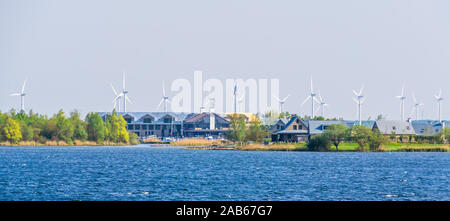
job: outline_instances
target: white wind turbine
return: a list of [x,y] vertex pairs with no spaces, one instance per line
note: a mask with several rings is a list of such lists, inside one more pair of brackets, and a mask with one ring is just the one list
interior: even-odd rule
[[412,93],[412,97],[414,102],[414,108],[413,106],[416,116],[416,120],[419,120],[419,112],[420,106],[423,106],[424,104],[417,101],[417,100],[414,93]]
[[406,94],[405,96],[404,91],[405,86],[403,85],[401,93],[401,95],[397,96],[396,97],[396,98],[400,99],[401,103],[401,120],[404,121],[404,106],[406,98]]
[[356,97],[356,100],[354,97],[353,99],[358,106],[358,117],[359,125],[363,124],[362,123],[361,118],[361,106],[364,102],[366,99],[362,93],[364,88],[364,86],[362,86],[358,94],[355,90],[352,90],[352,91]]
[[115,97],[113,101],[111,102],[114,104],[114,108],[117,109],[118,112],[120,112],[120,99],[122,98],[123,94],[124,93],[119,93],[121,94],[117,93],[117,92],[111,83],[110,85],[115,95]]
[[324,100],[321,95],[320,90],[318,91],[319,105],[320,105],[318,109],[317,110],[317,111],[321,110],[321,116],[324,117],[325,117],[325,111],[324,113],[325,106],[329,106],[328,105]]
[[313,85],[312,76],[311,78],[311,84],[310,91],[310,95],[308,95],[304,101],[303,100],[302,107],[310,98],[311,100],[311,118],[314,118],[314,102],[321,103],[315,98],[316,94],[313,89]]
[[123,72],[123,86],[122,91],[120,95],[122,95],[123,99],[123,111],[126,112],[127,112],[126,107],[126,103],[127,101],[132,104],[133,104],[131,100],[129,98],[127,94],[128,94],[128,91],[125,86],[125,72]]
[[279,103],[279,109],[280,113],[283,113],[283,106],[287,99],[289,98],[290,94],[289,94],[284,98],[282,99],[278,97],[274,96],[273,96]]
[[438,119],[440,123],[441,121],[441,102],[445,99],[442,96],[442,90],[441,88],[439,92],[436,96],[435,94],[434,96],[437,101],[438,105]]
[[20,107],[21,111],[24,111],[25,110],[24,106],[25,106],[24,102],[24,98],[26,94],[25,93],[25,87],[27,80],[26,78],[24,82],[21,90],[20,93],[14,93],[9,95],[12,96],[20,96]]
[[167,103],[170,103],[169,97],[167,95],[166,97],[164,82],[163,80],[162,86],[163,96],[158,106],[157,107],[158,111],[162,103],[164,103],[164,112],[167,112]]

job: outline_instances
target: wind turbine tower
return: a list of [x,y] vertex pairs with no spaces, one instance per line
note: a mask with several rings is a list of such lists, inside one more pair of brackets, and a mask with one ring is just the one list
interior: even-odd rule
[[401,93],[401,95],[395,97],[399,99],[400,99],[401,103],[401,119],[402,121],[406,120],[404,118],[404,106],[406,98],[406,94],[405,96],[404,91],[405,86],[403,85]]
[[363,90],[364,86],[362,86],[358,94],[355,90],[352,90],[352,91],[356,97],[357,98],[353,98],[353,99],[358,106],[357,105],[358,111],[358,117],[359,125],[362,125],[361,116],[361,106],[364,102],[366,98],[364,96],[362,93],[363,93]]
[[128,91],[125,86],[125,71],[123,74],[123,84],[122,93],[121,93],[123,97],[123,111],[126,112],[127,112],[126,105],[127,101],[132,104],[131,100],[129,99],[127,93],[128,95]]
[[164,111],[166,114],[167,110],[167,103],[170,103],[169,97],[166,95],[165,88],[165,84],[163,80],[162,86],[163,96],[157,108],[158,110],[159,108],[163,102],[164,104]]
[[412,97],[414,102],[414,107],[416,116],[416,120],[419,120],[419,112],[420,106],[423,106],[424,104],[417,101],[417,100],[414,93],[412,93]]
[[321,112],[321,116],[325,118],[325,111],[324,113],[325,106],[329,106],[328,105],[324,100],[321,95],[320,90],[318,94],[319,106],[320,104],[318,111],[320,108]]
[[314,115],[314,102],[321,103],[315,98],[316,94],[314,91],[313,86],[313,81],[311,76],[311,82],[310,93],[307,98],[303,101],[302,106],[310,99],[311,99],[311,118],[312,118],[316,117]]
[[281,114],[283,111],[283,106],[287,99],[289,98],[290,94],[289,94],[284,98],[282,99],[278,97],[273,96],[279,103],[279,110]]
[[24,98],[26,95],[25,91],[25,87],[27,80],[26,78],[24,82],[21,90],[20,93],[14,93],[9,95],[12,96],[20,96],[20,109],[21,111],[25,111],[24,105],[25,106],[24,102]]
[[441,104],[444,99],[442,96],[442,89],[440,89],[439,94],[435,95],[435,99],[437,100],[438,106],[438,118],[439,122],[442,122],[441,111]]

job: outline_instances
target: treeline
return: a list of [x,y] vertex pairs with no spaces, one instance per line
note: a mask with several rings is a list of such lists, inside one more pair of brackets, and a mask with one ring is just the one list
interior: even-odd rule
[[0,113],[0,142],[4,143],[7,142],[14,145],[21,143],[34,142],[40,144],[45,144],[52,143],[67,145],[77,145],[90,144],[97,145],[134,144],[138,144],[138,138],[136,134],[126,130],[126,122],[122,116],[113,111],[112,115],[108,117],[104,122],[98,113],[89,113],[84,120],[81,119],[79,112],[75,111],[71,112],[67,117],[63,110],[61,110],[50,118],[46,115],[37,114],[30,110],[28,114],[24,111],[18,112],[12,110],[8,113]]
[[370,128],[360,125],[356,125],[350,128],[340,124],[335,124],[329,126],[324,132],[323,134],[312,136],[307,144],[308,150],[315,151],[329,151],[331,146],[334,145],[339,152],[339,145],[343,142],[354,142],[358,144],[360,151],[366,151],[366,147],[371,151],[379,151],[383,150],[383,146],[389,142],[400,143],[406,142],[413,143],[426,143],[445,144],[450,137],[450,128],[445,128],[441,132],[437,133],[432,136],[426,136],[428,137],[411,135],[407,136],[398,136],[393,134],[386,136],[376,130],[374,131]]
[[230,131],[227,135],[227,138],[232,141],[236,142],[241,145],[245,142],[253,141],[257,142],[261,142],[267,139],[270,134],[266,127],[262,125],[258,117],[250,121],[248,125],[247,125],[245,120],[244,115],[238,114],[232,114],[230,117]]

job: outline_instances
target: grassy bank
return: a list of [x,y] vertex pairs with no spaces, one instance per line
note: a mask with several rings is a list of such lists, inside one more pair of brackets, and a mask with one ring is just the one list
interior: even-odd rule
[[170,145],[173,146],[177,146],[196,147],[204,147],[219,146],[223,146],[229,144],[227,141],[217,140],[212,140],[197,138],[184,138],[186,139],[181,139],[176,141],[170,142]]
[[63,141],[47,141],[43,142],[27,141],[20,141],[19,143],[15,144],[8,142],[9,141],[4,142],[0,142],[0,146],[124,146],[131,145],[133,144],[121,143],[117,143],[106,141],[102,143],[99,143],[91,141],[86,141],[76,140],[72,143],[67,143]]
[[[376,152],[449,152],[450,148],[448,144],[420,144],[398,143],[390,143],[385,145]],[[234,150],[253,151],[307,151],[306,143],[276,143],[268,145],[265,145],[257,143],[254,143],[241,146],[237,146],[233,148]],[[354,143],[341,143],[339,146],[339,152],[372,152],[367,145],[362,151],[358,144]],[[335,152],[336,150],[335,146],[330,147],[330,151]]]

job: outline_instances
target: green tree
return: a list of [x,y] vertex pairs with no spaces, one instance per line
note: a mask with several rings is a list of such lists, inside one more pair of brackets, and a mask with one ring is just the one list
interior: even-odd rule
[[307,149],[310,151],[329,151],[331,146],[331,142],[329,138],[323,134],[319,134],[319,135],[312,136],[309,140],[307,144]]
[[33,140],[34,136],[34,132],[32,127],[27,125],[24,121],[20,121],[19,126],[20,124],[20,128],[22,135],[22,140],[25,141],[29,141]]
[[20,129],[20,125],[14,120],[11,118],[7,118],[5,124],[5,125],[3,128],[3,134],[6,139],[7,140],[12,143],[16,144],[21,140],[22,136]]
[[365,145],[367,144],[369,140],[372,135],[372,131],[370,128],[360,125],[356,125],[352,127],[351,132],[351,137],[360,147],[363,151],[365,149]]
[[129,141],[129,135],[126,129],[126,122],[122,116],[117,114],[115,110],[114,110],[111,115],[112,116],[109,116],[106,122],[107,125],[108,137],[110,140],[116,143],[128,143]]
[[88,136],[85,126],[85,122],[80,119],[80,115],[79,112],[75,111],[74,111],[69,115],[71,115],[70,119],[71,123],[74,127],[73,139],[76,140],[81,140],[83,141],[87,140]]
[[250,122],[250,125],[247,131],[246,140],[249,140],[258,142],[262,142],[269,134],[266,128],[260,124],[260,120],[257,118]]
[[245,140],[246,136],[246,126],[244,117],[240,114],[233,114],[229,117],[231,118],[230,123],[230,128],[231,130],[228,135],[229,139],[235,142],[239,142],[241,145],[244,140]]
[[102,119],[98,113],[89,113],[86,117],[87,127],[88,139],[92,141],[94,141],[98,143],[102,143],[104,141],[105,137],[105,125]]
[[137,134],[131,131],[128,132],[129,135],[128,135],[130,142],[130,144],[135,145],[139,144],[139,138]]
[[379,151],[383,145],[387,143],[388,138],[384,136],[384,135],[377,131],[375,133],[374,131],[368,140],[369,146],[369,147],[371,151]]
[[348,135],[349,128],[341,124],[334,124],[329,126],[327,126],[329,127],[325,130],[324,135],[325,136],[331,141],[336,148],[337,152],[338,150],[338,146]]
[[74,128],[70,120],[66,118],[63,111],[61,109],[57,114],[55,118],[56,120],[56,127],[57,131],[56,132],[57,137],[59,140],[63,140],[68,143],[72,143],[72,139],[74,132]]

